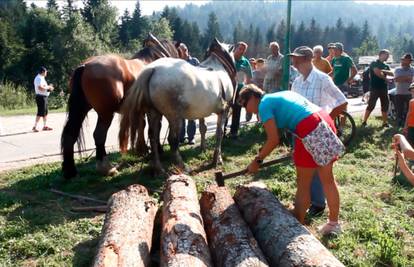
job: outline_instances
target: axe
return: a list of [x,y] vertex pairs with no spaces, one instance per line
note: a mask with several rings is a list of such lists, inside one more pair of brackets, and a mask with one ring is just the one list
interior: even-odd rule
[[[225,184],[224,180],[236,177],[242,175],[246,174],[248,170],[244,169],[242,170],[226,174],[223,174],[222,171],[215,172],[215,179],[217,184],[221,187],[225,185]],[[286,156],[264,162],[261,165],[261,167],[266,167],[287,161],[291,158],[291,154],[284,155]]]

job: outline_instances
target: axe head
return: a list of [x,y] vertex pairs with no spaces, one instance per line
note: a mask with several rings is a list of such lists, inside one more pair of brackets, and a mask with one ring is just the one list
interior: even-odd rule
[[219,171],[215,172],[215,178],[217,185],[221,187],[225,186],[223,175],[222,171]]

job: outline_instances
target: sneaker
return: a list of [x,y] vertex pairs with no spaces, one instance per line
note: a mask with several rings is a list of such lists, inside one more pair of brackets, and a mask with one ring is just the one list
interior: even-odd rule
[[311,206],[308,210],[307,214],[312,217],[318,217],[322,215],[325,209],[325,207],[315,206],[316,205],[311,205]]
[[322,235],[324,236],[331,235],[339,235],[342,231],[341,227],[339,223],[335,223],[329,222],[318,228],[318,232]]
[[388,123],[383,123],[382,127],[385,128],[389,128],[392,126]]
[[49,131],[53,130],[53,129],[47,126],[44,126],[42,130],[45,131]]
[[35,128],[37,127],[33,127],[32,130],[34,132],[38,132],[40,131]]
[[367,128],[367,123],[366,122],[362,122],[361,127],[365,128],[366,126]]

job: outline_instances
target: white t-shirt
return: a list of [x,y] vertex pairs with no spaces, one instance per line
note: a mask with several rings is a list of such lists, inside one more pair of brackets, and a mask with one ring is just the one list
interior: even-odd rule
[[35,94],[38,95],[40,95],[49,96],[50,92],[46,91],[42,91],[38,88],[41,84],[43,87],[47,87],[48,85],[46,81],[44,76],[39,74],[35,77],[34,82]]

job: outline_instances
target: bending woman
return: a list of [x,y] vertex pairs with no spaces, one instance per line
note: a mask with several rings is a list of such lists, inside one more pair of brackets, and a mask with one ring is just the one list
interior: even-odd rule
[[[238,100],[240,105],[246,108],[247,112],[258,114],[266,132],[267,140],[254,160],[249,164],[248,169],[249,173],[256,173],[264,159],[268,156],[279,143],[280,139],[278,128],[285,128],[301,138],[304,137],[314,130],[322,119],[325,120],[331,129],[336,132],[334,123],[329,114],[300,95],[291,91],[286,91],[269,94],[264,95],[263,91],[253,84],[249,84],[241,90]],[[300,139],[295,138],[293,158],[297,174],[297,187],[294,212],[297,219],[303,224],[306,212],[310,205],[310,191],[312,179],[314,172],[318,171],[323,187],[329,209],[329,221],[319,229],[320,233],[324,235],[341,232],[341,228],[338,220],[340,203],[338,190],[335,182],[332,168],[335,160],[324,166],[318,166],[304,146]]]

